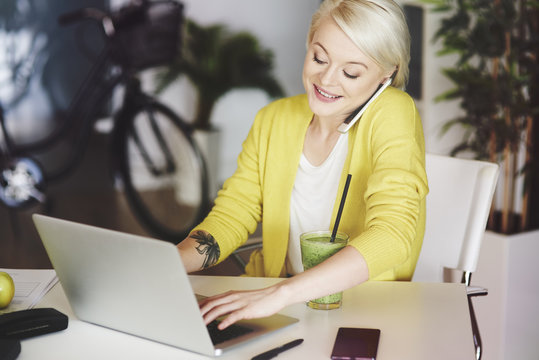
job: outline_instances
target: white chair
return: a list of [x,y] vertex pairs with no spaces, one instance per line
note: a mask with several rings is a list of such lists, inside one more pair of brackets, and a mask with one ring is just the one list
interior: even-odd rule
[[489,162],[461,159],[450,157],[427,154],[426,159],[426,169],[429,186],[429,193],[427,197],[427,214],[425,234],[422,248],[412,281],[444,282],[444,268],[462,271],[462,282],[468,286],[468,300],[477,359],[481,358],[481,341],[471,300],[472,296],[487,295],[486,289],[470,287],[471,275],[476,269],[482,240],[484,235],[493,196],[498,176],[498,165]]

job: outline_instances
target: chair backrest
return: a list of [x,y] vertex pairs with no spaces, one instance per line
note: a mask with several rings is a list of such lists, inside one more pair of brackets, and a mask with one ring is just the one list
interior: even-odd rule
[[443,281],[444,267],[470,273],[475,271],[482,241],[498,176],[498,165],[489,162],[461,159],[452,157],[427,154],[426,159],[426,169],[429,186],[429,193],[426,200],[427,212],[425,235],[422,248],[412,281],[426,281],[439,282]]

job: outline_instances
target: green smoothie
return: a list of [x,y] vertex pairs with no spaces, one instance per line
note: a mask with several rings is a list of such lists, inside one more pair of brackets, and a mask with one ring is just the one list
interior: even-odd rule
[[[302,260],[305,271],[322,262],[346,246],[348,241],[348,235],[342,233],[338,233],[334,242],[330,242],[331,236],[331,231],[318,231],[301,234],[300,241]],[[318,309],[331,309],[340,307],[342,296],[342,292],[333,294],[320,298],[309,301],[308,305],[313,308]]]

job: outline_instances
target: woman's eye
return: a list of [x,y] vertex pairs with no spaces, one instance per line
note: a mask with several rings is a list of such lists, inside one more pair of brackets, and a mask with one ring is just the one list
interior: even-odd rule
[[314,61],[319,64],[325,64],[325,62],[324,61],[320,59],[315,55],[313,58],[313,62]]
[[352,75],[348,73],[345,71],[343,71],[344,74],[347,78],[352,79],[356,79],[359,77],[356,75]]

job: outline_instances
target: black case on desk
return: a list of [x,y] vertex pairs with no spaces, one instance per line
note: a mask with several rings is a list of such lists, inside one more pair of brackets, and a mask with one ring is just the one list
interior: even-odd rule
[[68,325],[68,317],[64,314],[52,308],[35,308],[37,309],[23,310],[0,315],[0,338],[9,339],[24,339],[66,329]]
[[21,345],[19,340],[13,339],[4,339],[0,338],[0,360],[15,360],[18,356],[20,353],[21,349]]

